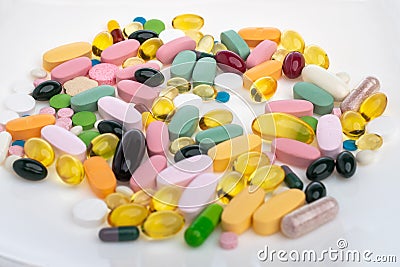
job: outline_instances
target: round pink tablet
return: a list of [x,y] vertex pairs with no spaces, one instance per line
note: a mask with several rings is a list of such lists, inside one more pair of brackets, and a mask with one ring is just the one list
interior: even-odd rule
[[17,145],[12,145],[14,146],[10,146],[8,151],[10,155],[16,155],[22,157],[25,155],[24,150],[25,149],[21,146]]
[[70,118],[74,115],[74,111],[70,108],[60,108],[62,109],[58,110],[57,114],[58,118]]
[[233,249],[237,247],[238,243],[238,236],[236,233],[232,232],[222,232],[219,239],[219,243],[222,249]]
[[121,99],[128,103],[132,102],[136,104],[144,104],[147,108],[151,109],[152,104],[154,100],[158,95],[157,91],[150,87],[138,82],[130,80],[122,80],[117,83],[117,87],[118,95]]
[[159,172],[167,167],[167,161],[165,157],[160,155],[154,155],[149,158],[136,169],[132,176],[130,180],[130,186],[132,190],[136,192],[142,189],[156,189],[156,178]]
[[116,73],[119,69],[116,65],[107,63],[101,63],[92,67],[89,71],[89,77],[92,79],[97,81],[99,85],[114,85],[116,82]]
[[266,104],[265,109],[265,113],[269,113],[278,112],[290,114],[297,117],[310,116],[314,115],[313,114],[313,104],[310,102],[306,100],[292,99],[294,100],[281,100],[271,101]]
[[247,59],[246,64],[248,69],[258,65],[265,61],[270,60],[272,56],[275,52],[277,49],[277,44],[274,42],[269,40],[265,40],[260,43],[252,50]]
[[79,76],[83,76],[87,75],[88,72],[92,66],[92,64],[91,60],[87,57],[78,57],[80,58],[75,58],[65,62],[59,65],[52,70],[50,74],[51,74],[51,79],[59,82],[63,84],[67,81]]
[[47,78],[38,78],[40,79],[35,79],[33,82],[34,87],[36,87],[40,84],[48,80]]
[[55,125],[56,125],[65,129],[69,131],[72,127],[72,122],[71,118],[67,118],[67,117],[65,118],[58,118],[56,121]]
[[168,151],[169,142],[169,138],[168,127],[164,122],[160,121],[155,121],[150,123],[146,131],[146,135],[147,149],[149,156],[156,155],[160,155],[164,156],[166,155],[166,151]]
[[156,55],[157,59],[164,64],[171,64],[176,55],[180,52],[186,50],[194,50],[196,47],[196,42],[191,38],[187,36],[185,36],[173,40],[164,44],[157,50]]
[[157,63],[153,62],[148,62],[146,63],[128,67],[127,68],[119,69],[118,70],[116,73],[116,81],[117,83],[123,80],[135,80],[134,75],[137,70],[143,68],[152,68],[158,70],[160,70],[160,66]]
[[129,39],[114,44],[104,50],[101,54],[101,62],[108,63],[110,63],[118,66],[122,64],[125,60],[131,57],[135,57],[137,54],[140,44],[137,40],[133,39]]
[[318,140],[318,145],[322,155],[334,158],[341,152],[342,148],[343,137],[341,123],[339,118],[335,115],[331,114],[327,114],[320,117],[318,121],[316,132],[317,142]]
[[52,107],[44,107],[40,109],[39,114],[49,114],[55,116],[56,114],[56,112],[54,108]]
[[276,157],[278,160],[291,165],[299,167],[304,168],[308,167],[312,162],[321,156],[320,151],[316,148],[310,145],[296,140],[284,138],[277,138],[272,141],[271,148],[275,153]]

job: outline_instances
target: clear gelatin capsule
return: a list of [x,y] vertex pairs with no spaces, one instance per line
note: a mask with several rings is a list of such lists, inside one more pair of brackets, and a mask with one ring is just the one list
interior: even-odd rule
[[361,104],[359,109],[359,113],[368,121],[369,121],[382,115],[384,112],[386,108],[387,104],[387,96],[383,93],[379,92],[371,95],[364,100]]
[[276,60],[282,63],[283,63],[284,60],[286,56],[290,51],[285,49],[281,49],[283,48],[279,49],[273,54],[271,58],[272,60]]
[[305,45],[304,39],[302,37],[298,32],[291,30],[286,30],[281,36],[281,40],[280,45],[285,49],[289,51],[297,51],[301,53],[303,53]]
[[184,31],[186,36],[190,37],[192,39],[196,42],[197,45],[198,43],[203,37],[204,36],[203,33],[197,30],[187,30],[185,31]]
[[105,202],[110,210],[113,210],[121,205],[130,203],[130,199],[125,195],[120,193],[115,192],[110,194],[105,198]]
[[357,148],[361,150],[376,150],[380,148],[383,144],[383,138],[376,134],[369,133],[362,135],[356,142]]
[[120,139],[114,134],[110,133],[104,133],[106,134],[101,134],[97,136],[93,139],[91,141],[88,149],[90,157],[96,156],[100,156],[106,159],[110,158],[114,155],[115,151]]
[[330,63],[329,60],[327,53],[320,47],[316,45],[309,45],[305,47],[303,54],[307,65],[312,64],[317,65],[326,69],[328,69]]
[[139,30],[143,30],[143,24],[140,23],[135,21],[128,24],[123,28],[123,33],[126,39],[127,38],[133,33]]
[[145,62],[142,58],[136,57],[131,57],[127,59],[123,62],[122,67],[125,68],[132,66],[141,65],[139,64],[144,64]]
[[177,16],[172,20],[172,24],[173,28],[183,30],[185,31],[190,30],[198,30],[202,28],[204,24],[204,20],[201,16],[193,14],[183,14]]
[[141,229],[143,234],[148,237],[154,239],[162,239],[171,237],[178,233],[183,227],[185,223],[184,217],[180,214],[174,211],[166,210],[162,211],[157,211],[150,214],[143,224]]
[[169,121],[172,117],[175,111],[175,106],[172,100],[168,98],[164,97],[160,97],[156,99],[155,99],[152,106],[151,110],[153,115],[155,119],[163,121]]
[[92,52],[95,56],[100,57],[102,52],[103,51],[107,48],[113,44],[113,39],[112,35],[108,32],[104,31],[105,32],[101,32],[94,37],[92,44]]
[[268,157],[263,153],[252,151],[253,152],[248,152],[241,155],[234,161],[233,166],[233,170],[238,172],[242,174],[247,177],[251,175],[255,170],[263,166],[271,164],[270,163],[270,161]]
[[85,174],[83,165],[81,161],[71,155],[65,154],[59,157],[56,162],[56,171],[61,180],[67,184],[71,185],[75,185],[79,184],[83,181]]
[[199,122],[199,127],[203,130],[229,124],[233,121],[233,115],[231,111],[224,109],[216,109],[208,112],[202,116]]
[[170,86],[168,86],[162,90],[161,91],[159,94],[159,97],[164,97],[168,98],[172,100],[178,95],[179,95],[179,91],[176,87]]
[[102,228],[99,232],[99,239],[104,242],[113,242],[132,241],[137,240],[140,234],[140,233],[139,229],[135,226],[123,226],[119,227],[110,227]]
[[191,83],[189,82],[185,79],[181,77],[176,77],[169,79],[167,82],[167,86],[171,86],[177,88],[179,91],[179,93],[185,93],[190,91],[191,89]]
[[180,197],[182,193],[182,188],[177,186],[166,186],[156,191],[152,198],[150,205],[151,209],[154,210],[158,211],[165,210],[174,210],[177,208]]
[[138,204],[133,203],[124,204],[119,206],[110,212],[107,219],[109,224],[114,227],[119,226],[137,226],[142,224],[147,217],[149,213],[146,207]]
[[234,197],[242,191],[245,187],[247,183],[246,184],[246,179],[242,174],[238,172],[233,171],[224,175],[220,180],[217,186],[217,196],[220,201],[225,204],[228,204],[231,200]]
[[25,155],[29,158],[36,160],[40,162],[45,166],[49,166],[53,163],[55,156],[54,151],[51,145],[46,141],[40,138],[30,138],[25,142],[24,147]]
[[142,124],[144,129],[148,129],[147,128],[151,122],[156,121],[157,121],[156,117],[155,119],[151,112],[150,112],[147,111],[142,113]]
[[277,89],[277,81],[273,78],[268,76],[257,79],[254,83],[253,83],[250,89],[250,96],[253,101],[258,103],[267,101],[269,99],[274,95]]
[[366,121],[365,119],[360,113],[352,111],[347,111],[342,114],[342,115],[340,119],[341,120],[342,130],[345,135],[352,138],[357,138],[364,134],[365,132]]
[[228,50],[226,46],[222,43],[220,42],[216,42],[218,43],[214,43],[211,53],[215,55],[216,54],[220,51]]
[[204,35],[199,41],[197,45],[196,50],[202,52],[209,53],[212,51],[214,44],[214,37],[211,35]]
[[169,149],[170,152],[175,155],[178,151],[185,147],[190,145],[194,145],[196,143],[192,138],[188,137],[180,137],[171,142]]
[[152,189],[148,188],[149,189],[143,189],[134,193],[131,198],[131,202],[133,203],[142,205],[146,207],[150,206],[151,200],[156,191]]
[[215,99],[216,96],[218,92],[217,91],[214,87],[214,86],[206,84],[201,84],[194,87],[194,88],[192,92],[193,94],[197,95],[202,98],[203,101],[207,101]]
[[155,59],[157,50],[163,45],[163,42],[158,38],[150,38],[140,45],[138,52],[138,57],[139,57],[146,61]]
[[271,141],[276,138],[287,138],[292,139],[303,142],[309,144],[314,140],[315,134],[313,129],[306,123],[295,116],[283,113],[266,113],[268,114],[263,114],[254,119],[252,123],[252,127],[253,133],[257,134],[263,139]]
[[272,191],[278,187],[284,180],[285,176],[285,172],[284,171],[280,166],[276,165],[267,165],[259,168],[253,172],[249,178],[249,184],[252,185],[263,188],[266,191]]

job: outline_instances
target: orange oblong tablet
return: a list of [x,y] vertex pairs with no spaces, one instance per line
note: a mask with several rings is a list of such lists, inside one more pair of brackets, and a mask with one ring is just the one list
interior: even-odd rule
[[265,194],[264,190],[261,188],[259,188],[255,191],[248,187],[246,187],[237,195],[233,198],[225,208],[222,213],[221,218],[221,225],[224,231],[231,231],[240,234],[247,230],[251,225],[252,220],[252,216],[259,206],[264,202]]
[[250,47],[254,47],[264,40],[270,40],[275,42],[275,43],[279,44],[281,35],[281,31],[279,29],[272,27],[249,27],[238,30],[238,33],[243,39]]
[[88,57],[90,60],[92,53],[92,47],[90,43],[86,42],[75,42],[56,47],[44,53],[42,58],[43,62],[43,68],[50,71],[57,66],[65,62],[75,58],[82,57]]
[[26,140],[33,137],[41,137],[41,130],[44,126],[55,124],[55,116],[48,114],[36,114],[38,115],[33,115],[25,117],[18,118],[7,122],[6,127],[6,131],[12,135],[13,140]]
[[274,60],[268,60],[246,71],[243,76],[243,87],[247,89],[250,89],[251,85],[258,79],[262,77],[269,76],[277,80],[281,77],[282,73],[282,64],[280,61]]
[[83,164],[86,176],[91,189],[99,198],[105,198],[109,194],[114,192],[117,184],[115,175],[107,162],[104,158],[97,156],[93,157],[89,157]]
[[275,233],[280,230],[280,224],[283,217],[287,214],[300,207],[304,204],[305,200],[305,196],[304,192],[298,189],[289,189],[272,197],[263,204],[254,212],[253,217],[253,228],[256,233],[260,235],[270,235]]
[[215,172],[221,172],[225,171],[230,164],[240,155],[250,151],[254,151],[261,152],[262,139],[257,135],[253,134],[249,134],[236,137],[232,139],[227,140],[213,147],[208,150],[208,154],[213,160],[213,167]]

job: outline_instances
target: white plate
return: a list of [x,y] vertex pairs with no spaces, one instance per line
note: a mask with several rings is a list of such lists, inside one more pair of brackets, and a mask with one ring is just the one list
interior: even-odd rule
[[[216,231],[200,248],[194,249],[188,247],[183,240],[183,231],[172,239],[152,242],[141,239],[131,243],[104,244],[97,238],[98,228],[90,229],[80,227],[73,222],[70,211],[76,202],[93,196],[85,182],[77,188],[66,186],[53,177],[37,183],[27,182],[12,175],[0,168],[0,200],[2,213],[0,223],[0,255],[36,266],[94,266],[99,267],[128,266],[266,266],[272,259],[262,262],[257,257],[258,251],[268,246],[269,251],[283,249],[288,251],[293,250],[315,249],[318,253],[328,248],[337,249],[337,240],[343,238],[348,242],[348,249],[373,252],[372,257],[379,255],[396,255],[400,262],[400,253],[398,244],[400,219],[398,210],[400,181],[398,171],[399,137],[390,143],[385,144],[380,151],[380,157],[373,165],[360,167],[354,177],[345,181],[336,175],[324,181],[329,194],[339,200],[340,212],[335,221],[299,239],[290,240],[279,234],[267,237],[257,236],[251,229],[239,237],[239,248],[232,251],[223,251],[217,244],[220,230]],[[399,60],[400,28],[398,17],[400,6],[399,1],[319,1],[315,0],[295,1],[214,1],[210,0],[164,1],[160,0],[146,1],[111,1],[101,0],[45,1],[21,0],[17,1],[0,1],[1,62],[0,99],[11,93],[12,84],[19,80],[30,79],[30,70],[40,66],[42,52],[62,44],[77,41],[90,41],[99,32],[106,29],[108,19],[117,19],[122,27],[135,17],[160,18],[170,27],[172,18],[176,15],[189,12],[202,15],[205,19],[203,32],[218,36],[221,31],[251,26],[274,26],[282,29],[293,29],[301,33],[308,44],[314,43],[324,48],[330,57],[331,65],[330,70],[334,72],[347,71],[351,76],[351,85],[355,86],[364,76],[375,75],[381,80],[383,92],[388,94],[389,104],[386,114],[399,117],[400,94],[398,77],[400,72]],[[281,80],[277,94],[274,99],[291,98],[291,82]],[[23,266],[6,259],[0,258],[0,266]],[[305,180],[304,170],[298,174]],[[279,261],[275,254],[274,263]]]

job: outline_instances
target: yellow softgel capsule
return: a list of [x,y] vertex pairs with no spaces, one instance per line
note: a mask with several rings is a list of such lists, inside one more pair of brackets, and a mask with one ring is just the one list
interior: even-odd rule
[[67,184],[71,185],[75,185],[79,184],[83,181],[85,174],[83,165],[81,161],[74,157],[70,155],[66,154],[64,154],[57,159],[56,166],[56,171],[61,180]]
[[193,88],[192,93],[202,98],[203,101],[209,101],[215,99],[216,96],[218,92],[217,91],[213,86],[206,84],[200,84]]
[[150,38],[141,44],[138,51],[138,57],[139,57],[146,61],[155,59],[156,57],[156,53],[157,51],[163,44],[162,40],[158,38]]
[[380,136],[376,134],[369,133],[361,136],[356,142],[357,148],[361,150],[376,150],[380,148],[383,144],[383,138]]
[[268,157],[263,153],[259,152],[253,152],[248,152],[241,155],[234,161],[233,166],[234,171],[236,171],[242,174],[247,177],[247,176],[251,175],[254,171],[262,166],[264,166],[270,164],[270,161]]
[[196,42],[197,45],[198,43],[203,37],[204,36],[203,33],[197,30],[186,30],[188,31],[184,31],[186,36],[190,37],[192,39]]
[[182,193],[182,188],[175,186],[166,186],[156,191],[152,198],[150,205],[150,209],[158,211],[165,210],[174,210],[177,208],[180,197]]
[[369,121],[382,115],[384,112],[386,108],[387,104],[387,96],[383,93],[379,92],[371,95],[363,101],[361,105],[360,104],[359,113],[368,121]]
[[280,45],[285,49],[289,51],[297,51],[301,53],[303,53],[305,45],[304,39],[302,37],[298,32],[291,30],[287,30],[282,34],[281,39]]
[[171,142],[169,149],[169,150],[172,154],[176,154],[179,150],[186,146],[193,145],[195,144],[195,142],[192,138],[188,137],[180,137]]
[[173,28],[182,30],[186,31],[187,30],[198,30],[202,28],[204,24],[204,20],[201,16],[193,14],[183,14],[177,16],[172,20],[172,24]]
[[123,33],[126,38],[128,38],[132,33],[137,31],[139,30],[143,30],[143,24],[138,22],[132,22],[128,24],[123,28]]
[[298,118],[292,115],[283,113],[266,113],[268,114],[263,114],[254,119],[252,123],[252,129],[253,133],[257,134],[262,138],[266,140],[271,141],[276,138],[287,138],[297,140],[308,144],[313,142],[315,135],[314,131],[311,126],[306,123]]
[[144,129],[148,129],[147,128],[151,122],[156,121],[156,119],[154,117],[151,112],[150,112],[147,111],[142,113],[142,125]]
[[254,171],[249,178],[249,181],[250,185],[258,186],[259,187],[263,188],[266,192],[272,191],[278,187],[283,181],[285,177],[285,173],[283,169],[279,166],[275,165],[266,165],[268,166],[263,166]]
[[102,52],[103,51],[107,48],[113,44],[113,39],[112,35],[108,32],[104,31],[105,32],[101,32],[94,37],[92,44],[92,51],[95,56],[100,57]]
[[168,98],[172,100],[177,96],[179,95],[179,91],[176,87],[170,86],[168,86],[162,90],[161,91],[159,94],[159,97],[164,97]]
[[274,60],[278,61],[282,63],[283,63],[284,60],[286,56],[290,51],[280,48],[282,49],[278,49],[272,56],[271,59]]
[[266,77],[262,77],[256,80],[252,85],[250,89],[250,96],[253,101],[258,103],[267,101],[269,99],[274,95],[277,89],[277,82],[274,78],[267,76]]
[[347,112],[343,113],[340,119],[342,127],[342,130],[345,135],[352,138],[357,138],[364,134],[365,132],[366,121],[364,117],[358,112],[352,111],[345,111]]
[[104,200],[107,206],[110,210],[113,210],[118,207],[122,205],[130,203],[130,199],[126,196],[120,193],[115,192],[108,195],[107,196]]
[[316,45],[310,45],[305,47],[303,54],[307,65],[312,64],[317,65],[326,69],[328,69],[330,63],[329,58],[326,52],[320,47]]
[[233,115],[231,111],[224,109],[216,109],[208,112],[202,116],[199,122],[199,127],[203,130],[229,124],[233,121]]
[[220,51],[228,50],[226,46],[222,43],[220,42],[216,42],[218,43],[215,43],[212,49],[212,52],[214,55]]
[[150,189],[145,189],[135,192],[132,196],[130,201],[133,203],[142,205],[146,207],[150,206],[151,200],[156,191],[152,189],[148,188]]
[[139,64],[144,64],[145,62],[142,58],[136,57],[131,57],[127,59],[123,62],[122,67],[125,68],[132,66],[141,65]]
[[172,117],[175,111],[175,106],[172,100],[168,98],[164,97],[159,97],[154,100],[151,110],[153,115],[155,119],[163,121],[169,121]]
[[108,20],[107,27],[108,31],[111,32],[116,29],[120,29],[120,27],[119,23],[115,20],[110,20],[109,22]]
[[180,214],[174,211],[164,210],[166,211],[159,211],[151,213],[148,217],[143,224],[141,229],[143,234],[148,237],[154,239],[162,239],[171,237],[178,233],[183,227],[185,223],[184,217]]
[[90,157],[95,156],[100,156],[106,159],[107,159],[111,158],[114,154],[117,146],[119,142],[119,138],[114,134],[110,133],[105,133],[95,137],[91,142],[88,149]]
[[169,79],[167,82],[167,86],[171,86],[177,88],[179,91],[179,93],[185,93],[190,91],[191,89],[191,83],[189,82],[185,79],[181,77],[176,77]]
[[199,41],[197,45],[196,50],[201,52],[210,53],[212,50],[214,46],[214,37],[210,35],[204,35]]
[[133,203],[124,204],[119,206],[110,212],[108,216],[107,220],[110,225],[114,227],[123,226],[140,226],[147,217],[149,213],[146,207],[138,204]]
[[25,142],[24,147],[25,155],[29,158],[36,160],[40,162],[45,166],[49,166],[53,163],[55,156],[54,151],[51,145],[46,141],[40,138],[30,138]]
[[222,176],[218,184],[216,189],[218,198],[222,203],[227,204],[229,203],[231,199],[241,192],[245,187],[247,183],[246,184],[246,179],[241,173],[234,171],[226,173],[223,177]]

